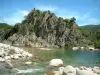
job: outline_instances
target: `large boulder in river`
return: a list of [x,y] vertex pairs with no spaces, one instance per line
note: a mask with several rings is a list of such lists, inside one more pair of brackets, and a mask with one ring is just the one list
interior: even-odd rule
[[63,66],[63,61],[60,59],[53,59],[49,62],[49,66]]
[[65,67],[64,70],[64,74],[67,75],[76,75],[76,70],[73,66],[69,65]]

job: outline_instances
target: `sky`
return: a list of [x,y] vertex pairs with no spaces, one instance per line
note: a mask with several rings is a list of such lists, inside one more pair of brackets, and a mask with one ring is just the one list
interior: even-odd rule
[[13,25],[17,23],[21,23],[25,16],[27,16],[30,11],[35,8],[40,10],[43,11],[49,10],[54,13],[57,15],[55,16],[66,18],[70,18],[75,17],[76,19],[76,23],[80,26],[90,24],[100,24],[100,0],[0,0],[0,22],[9,23],[7,24]]

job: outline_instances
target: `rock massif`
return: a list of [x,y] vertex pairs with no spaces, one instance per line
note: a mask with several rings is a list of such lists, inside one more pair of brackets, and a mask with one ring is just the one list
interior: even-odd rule
[[13,45],[17,45],[21,46],[21,45],[25,46],[28,45],[26,46],[39,47],[67,47],[71,46],[86,45],[91,44],[91,41],[86,37],[88,36],[84,36],[80,30],[78,29],[78,25],[76,24],[75,19],[74,17],[70,19],[64,19],[60,17],[58,17],[53,13],[49,12],[51,11],[46,11],[42,12],[39,10],[34,9],[26,16],[25,20],[22,21],[22,23],[18,24],[15,25],[14,28],[11,29],[8,33],[3,36],[4,38],[2,42],[4,43],[8,43]]

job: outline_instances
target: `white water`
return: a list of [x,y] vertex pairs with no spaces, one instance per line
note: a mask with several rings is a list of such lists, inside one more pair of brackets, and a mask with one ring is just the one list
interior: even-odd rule
[[30,73],[41,72],[45,70],[43,68],[37,69],[31,69],[21,70],[17,68],[12,69],[18,71],[17,74],[20,73]]

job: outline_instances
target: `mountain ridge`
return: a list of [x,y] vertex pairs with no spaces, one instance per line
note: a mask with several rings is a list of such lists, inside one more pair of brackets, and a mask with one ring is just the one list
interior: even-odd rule
[[93,25],[89,25],[79,26],[82,28],[90,30],[94,30],[100,28],[100,24],[96,25],[95,25],[91,24]]

